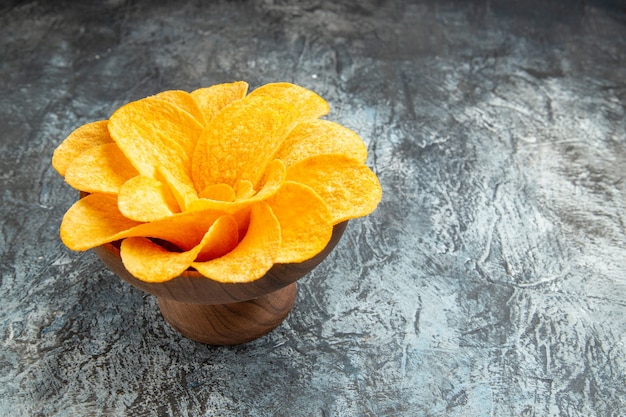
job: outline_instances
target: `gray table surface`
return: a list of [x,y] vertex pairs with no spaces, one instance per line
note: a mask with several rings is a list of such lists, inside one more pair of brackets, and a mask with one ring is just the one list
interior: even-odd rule
[[[4,1],[0,4],[0,273],[0,415],[211,416],[626,416],[626,8],[619,1],[497,0],[451,1],[235,1],[229,2],[112,0],[84,2]],[[311,88],[330,101],[330,118],[357,131],[369,146],[368,165],[380,176],[384,198],[373,215],[351,222],[339,246],[323,264],[299,282],[297,304],[287,320],[273,332],[251,343],[232,347],[210,347],[183,338],[162,319],[155,300],[111,275],[91,252],[69,252],[57,238],[60,220],[77,195],[49,165],[53,149],[78,125],[107,117],[121,104],[168,89],[191,89],[234,80],[247,80],[252,88],[269,82],[290,81]]]

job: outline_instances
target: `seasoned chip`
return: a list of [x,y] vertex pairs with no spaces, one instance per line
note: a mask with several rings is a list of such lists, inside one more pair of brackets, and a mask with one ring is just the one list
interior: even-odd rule
[[227,254],[219,258],[204,262],[195,262],[191,265],[198,270],[202,275],[223,283],[251,282],[261,278],[273,265],[281,247],[281,236],[280,225],[269,206],[263,202],[253,203],[250,218],[250,223],[246,234],[237,247]]
[[139,279],[146,282],[163,282],[171,279],[179,275],[185,271],[193,261],[196,255],[195,251],[179,252],[172,252],[166,249],[162,246],[144,237],[130,237],[122,241],[120,252],[122,260],[126,269],[134,276]]
[[66,171],[73,160],[86,150],[94,146],[112,142],[107,126],[109,121],[103,120],[83,125],[76,129],[55,149],[52,159],[52,164],[56,171],[62,176],[66,176]]
[[116,196],[98,193],[88,195],[75,203],[64,216],[61,226],[61,239],[67,247],[73,250],[86,250],[106,243],[133,236],[137,237],[141,236],[162,239],[171,242],[184,250],[189,250],[198,244],[206,232],[216,219],[222,216],[223,212],[208,210],[178,213],[164,219],[148,223],[137,222],[124,216],[119,210]]
[[200,262],[211,260],[225,255],[234,249],[239,242],[239,225],[233,216],[225,215],[217,219],[204,237],[199,247],[198,253],[195,259]]
[[88,195],[73,204],[63,217],[60,230],[60,235],[63,242],[70,250],[86,250],[121,238],[124,232],[142,223],[126,218],[120,213],[117,203],[117,196],[99,193]]
[[240,81],[239,82],[219,84],[209,87],[198,89],[190,93],[203,113],[206,124],[210,121],[226,106],[232,102],[245,97],[248,89],[248,83]]
[[230,201],[202,198],[195,201],[188,207],[188,211],[209,210],[217,210],[232,214],[255,202],[265,200],[275,194],[280,188],[285,179],[286,169],[281,160],[275,160],[269,164],[260,188],[259,192],[245,199],[238,199],[234,201]]
[[65,179],[69,185],[79,190],[91,193],[117,193],[122,185],[129,179],[137,175],[137,171],[130,163],[115,143],[107,143],[94,146],[84,151],[72,161],[65,172]]
[[182,252],[173,252],[147,238],[139,237],[132,237],[125,239],[122,243],[120,251],[125,268],[134,276],[146,282],[164,282],[176,277],[188,269],[195,259],[210,259],[221,256],[231,251],[237,244],[237,224],[231,216],[224,216],[217,219],[209,229],[199,244],[190,250]]
[[382,190],[375,174],[365,165],[343,155],[331,154],[311,157],[292,166],[287,169],[287,180],[296,182],[310,186],[323,200],[328,206],[335,224],[351,219],[369,214],[375,209],[382,196]]
[[157,94],[152,97],[155,98],[166,101],[178,107],[182,110],[188,113],[196,119],[196,121],[203,125],[206,123],[204,115],[197,102],[191,94],[187,92],[179,90],[169,90]]
[[280,224],[281,236],[281,248],[276,260],[277,263],[289,263],[300,262],[309,259],[319,253],[327,244],[331,237],[333,229],[332,217],[328,208],[322,199],[310,187],[294,182],[285,182],[279,191],[267,201]]
[[178,200],[179,205],[184,208],[198,197],[191,179],[190,172],[191,160],[198,138],[203,130],[203,126],[194,119],[191,115],[172,104],[152,97],[124,105],[112,115],[108,126],[111,136],[129,160],[142,175],[156,178],[158,171],[165,177]]
[[236,196],[235,200],[244,200],[252,197],[255,193],[254,187],[251,181],[247,180],[239,180],[235,188]]
[[323,120],[309,120],[300,123],[292,130],[285,140],[276,154],[274,158],[281,159],[287,167],[309,157],[321,154],[342,154],[363,163],[367,160],[367,149],[364,143],[356,133],[349,129],[331,121]]
[[[194,183],[203,190],[208,184],[223,183],[235,186],[238,181],[250,181],[255,187],[265,168],[290,132],[298,122],[316,118],[328,113],[328,104],[318,95],[302,87],[287,83],[273,83],[260,87],[244,98],[230,104],[212,119],[200,139],[194,157],[192,172]],[[227,147],[224,143],[224,138],[228,138]]]
[[234,189],[230,185],[226,184],[212,184],[205,188],[198,196],[202,199],[214,200],[216,201],[231,202],[235,200],[236,196]]
[[172,279],[191,268],[208,278],[225,283],[243,283],[260,279],[275,263],[299,263],[312,258],[325,248],[331,238],[335,224],[373,212],[380,199],[382,191],[376,175],[366,166],[367,148],[356,133],[333,122],[317,119],[329,112],[328,104],[317,94],[302,87],[287,83],[266,84],[247,95],[248,84],[243,81],[198,89],[190,93],[178,90],[170,90],[121,106],[108,120],[87,124],[73,131],[54,152],[52,164],[71,186],[86,193],[66,212],[61,225],[61,239],[72,250],[85,250],[110,242],[121,241],[120,252],[126,269],[140,280],[158,283]]
[[222,183],[234,186],[241,180],[247,180],[256,186],[268,163],[287,135],[299,119],[300,114],[292,105],[279,100],[262,96],[258,97],[247,97],[232,103],[215,116],[207,126],[199,140],[193,161],[193,181],[199,189],[205,189],[208,185]]
[[189,211],[175,214],[170,217],[160,220],[141,224],[126,232],[124,237],[129,236],[142,236],[160,239],[170,242],[185,251],[189,250],[199,244],[207,231],[219,217],[221,217],[226,213],[210,210],[190,212]]
[[118,199],[118,206],[122,214],[126,217],[133,220],[144,222],[151,222],[170,217],[179,210],[177,203],[168,186],[153,178],[140,175],[137,175],[124,183],[119,190]]
[[303,87],[289,83],[272,83],[261,86],[250,93],[248,97],[265,97],[269,103],[273,99],[277,99],[293,105],[298,111],[302,120],[319,118],[329,112],[329,107],[327,102],[317,94]]

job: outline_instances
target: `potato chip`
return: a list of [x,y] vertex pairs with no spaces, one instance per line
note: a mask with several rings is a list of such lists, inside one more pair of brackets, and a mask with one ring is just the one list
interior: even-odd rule
[[250,282],[260,278],[276,263],[297,263],[312,258],[325,248],[331,238],[334,224],[371,213],[381,199],[381,187],[375,175],[365,164],[368,149],[356,133],[333,122],[317,119],[329,111],[328,105],[317,93],[289,83],[275,83],[260,87],[247,95],[248,84],[243,81],[198,89],[190,93],[172,89],[122,106],[108,120],[87,124],[73,131],[54,152],[52,164],[71,186],[88,193],[68,210],[61,225],[61,239],[72,250],[85,250],[108,242],[121,241],[121,256],[126,267],[136,278],[149,282],[166,282],[192,267],[207,278],[226,283]]
[[197,189],[205,189],[209,184],[223,183],[235,186],[237,181],[246,180],[256,186],[266,166],[273,158],[274,153],[279,149],[286,136],[297,122],[318,117],[328,112],[328,104],[316,94],[304,88],[288,83],[276,83],[266,85],[257,89],[244,98],[233,102],[224,108],[208,123],[207,128],[199,140],[197,148],[193,158],[192,177]]
[[122,233],[142,223],[125,218],[119,211],[116,196],[98,193],[88,195],[74,203],[66,213],[61,224],[60,235],[64,244],[71,250],[85,250],[122,238]]
[[156,221],[139,225],[125,232],[116,238],[135,236],[142,236],[161,239],[172,243],[184,251],[187,251],[199,244],[206,232],[218,218],[226,214],[218,211],[207,210],[202,211],[190,212],[189,211],[175,214],[173,216]]
[[263,201],[252,204],[249,227],[245,236],[234,250],[223,256],[206,262],[195,262],[191,265],[198,270],[202,275],[223,283],[231,283],[252,282],[262,277],[273,265],[280,250],[281,242],[280,226],[270,207]]
[[335,224],[354,218],[364,216],[371,213],[376,207],[382,197],[382,190],[375,174],[366,165],[343,155],[332,154],[328,155],[320,155],[308,158],[292,166],[287,169],[287,181],[294,181],[311,187],[323,200],[328,206]]
[[160,220],[171,216],[175,213],[180,211],[178,207],[177,203],[168,186],[160,182],[153,178],[140,175],[137,175],[124,183],[119,190],[118,199],[118,207],[123,215],[130,219],[142,222],[150,222]]
[[196,255],[195,251],[181,252],[170,252],[163,247],[144,237],[130,237],[122,241],[120,252],[123,263],[126,269],[134,276],[142,281],[155,283],[167,281],[179,275],[189,268]]
[[310,187],[294,182],[285,182],[279,191],[267,201],[280,224],[281,236],[281,247],[275,262],[280,263],[288,263],[301,262],[313,257],[326,247],[332,235],[333,229],[332,217],[328,208],[322,199]]
[[275,194],[280,188],[285,179],[286,169],[281,160],[275,160],[269,164],[260,188],[259,192],[246,199],[231,201],[221,201],[213,199],[200,198],[192,203],[188,208],[189,211],[210,210],[217,210],[232,214],[238,211],[254,202],[265,200]]
[[217,219],[213,224],[203,239],[199,246],[199,250],[195,260],[199,262],[203,262],[224,256],[235,248],[239,242],[239,225],[233,216],[226,215]]
[[172,252],[147,238],[139,237],[126,238],[122,243],[120,250],[122,260],[126,269],[134,276],[146,282],[165,282],[182,274],[192,263],[196,259],[211,259],[225,254],[232,250],[237,244],[237,224],[231,216],[222,216],[216,220],[206,233],[201,242],[189,251],[181,252]]
[[321,154],[341,154],[354,159],[364,164],[367,158],[367,149],[361,138],[353,131],[336,123],[325,120],[308,120],[300,123],[292,130],[285,140],[276,154],[274,158],[281,159],[287,167],[309,157]]
[[124,217],[118,207],[117,196],[113,195],[97,193],[88,195],[75,203],[66,213],[61,224],[61,239],[67,247],[73,250],[86,250],[110,242],[128,237],[139,236],[156,238],[166,240],[185,250],[189,250],[198,244],[206,232],[216,219],[222,216],[223,212],[207,210],[202,211],[178,213],[170,217],[150,223],[142,223]]
[[183,170],[173,171],[162,168],[165,172],[164,174],[160,174],[160,168],[157,172],[157,178],[161,178],[164,183],[168,184],[169,187],[177,202],[177,204],[181,209],[183,211],[199,198],[193,185],[193,184],[188,181],[190,179],[185,175],[183,175]]
[[235,200],[245,200],[253,196],[255,193],[254,187],[251,181],[247,180],[239,180],[235,188],[236,195]]
[[226,107],[210,122],[200,138],[193,159],[193,181],[200,190],[211,184],[223,183],[235,186],[239,180],[247,180],[256,186],[266,166],[289,132],[301,116],[292,105],[279,100],[262,96],[256,97],[247,97],[232,103]]
[[327,102],[317,94],[312,91],[300,86],[289,83],[271,83],[262,86],[249,93],[249,97],[264,97],[270,101],[270,99],[277,99],[293,105],[299,112],[302,120],[318,118],[329,113],[329,106]]
[[204,115],[205,123],[210,121],[227,105],[234,101],[245,97],[248,89],[248,84],[240,81],[239,82],[220,84],[205,88],[200,88],[190,93],[196,102]]
[[206,125],[205,117],[198,104],[191,94],[187,92],[179,90],[169,90],[157,94],[152,97],[155,98],[166,101],[178,107],[182,110],[188,113],[198,121],[202,125]]
[[73,160],[86,150],[94,146],[113,142],[107,127],[109,120],[103,120],[83,125],[76,129],[53,151],[52,164],[56,171],[62,176],[66,176],[66,171]]
[[235,200],[236,196],[234,189],[230,185],[226,184],[213,184],[205,188],[198,196],[202,199],[214,200],[216,201],[231,202]]
[[130,163],[115,143],[107,143],[94,146],[84,151],[72,161],[65,172],[65,179],[68,184],[76,189],[91,193],[117,193],[122,185],[129,179],[137,175],[137,171]]
[[124,105],[111,116],[108,127],[112,138],[139,172],[145,176],[156,178],[158,171],[162,173],[175,194],[180,207],[184,208],[198,197],[190,176],[191,158],[195,149],[197,140],[203,130],[203,126],[190,115],[173,104],[150,97]]
[[247,230],[250,222],[251,206],[248,205],[232,214],[232,216],[236,221],[238,225],[238,234],[240,241],[247,234]]

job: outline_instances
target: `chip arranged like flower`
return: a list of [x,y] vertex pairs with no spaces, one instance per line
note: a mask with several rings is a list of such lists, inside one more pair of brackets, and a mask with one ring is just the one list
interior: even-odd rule
[[250,282],[260,278],[276,263],[297,263],[312,258],[325,248],[336,224],[372,213],[380,201],[382,192],[377,176],[365,165],[368,150],[357,134],[341,125],[319,118],[329,112],[328,103],[311,91],[290,83],[267,84],[249,93],[245,81],[205,87],[192,92],[168,91],[121,106],[109,119],[83,125],[70,134],[54,152],[52,164],[70,186],[85,193],[65,214],[60,229],[61,240],[71,250],[85,250],[116,241],[121,241],[120,252],[124,266],[134,277],[147,282],[165,282],[192,268],[207,278],[226,283]]

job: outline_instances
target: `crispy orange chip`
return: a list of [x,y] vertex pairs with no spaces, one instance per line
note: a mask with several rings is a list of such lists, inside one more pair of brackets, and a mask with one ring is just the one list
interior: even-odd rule
[[79,190],[91,193],[117,193],[122,185],[129,179],[137,175],[137,171],[130,163],[115,143],[106,143],[91,147],[83,152],[72,161],[65,172],[65,179],[69,185]]
[[324,202],[310,187],[294,182],[285,182],[279,191],[267,201],[280,224],[281,232],[281,248],[276,260],[277,263],[288,263],[301,262],[311,258],[324,249],[331,237],[333,229],[332,217],[328,208]]
[[205,262],[195,262],[191,265],[205,276],[220,282],[227,283],[250,282],[261,278],[273,265],[280,250],[281,242],[281,236],[280,225],[269,206],[265,202],[254,203],[251,209],[250,223],[246,235],[236,248],[222,257]]
[[199,195],[200,199],[205,199],[214,200],[218,201],[231,202],[235,200],[236,196],[235,190],[230,185],[226,184],[212,184],[205,188]]
[[199,140],[193,159],[192,176],[197,188],[204,189],[210,184],[223,183],[235,186],[237,181],[246,180],[256,185],[265,168],[297,122],[318,117],[328,112],[328,104],[316,94],[301,87],[286,83],[267,84],[257,89],[244,98],[230,103],[211,120]]
[[220,201],[213,199],[202,198],[195,201],[188,207],[188,211],[211,210],[217,210],[232,214],[253,203],[265,200],[275,194],[280,188],[285,179],[286,169],[281,160],[275,160],[269,164],[263,180],[259,192],[245,199],[238,199],[234,201]]
[[150,222],[160,220],[171,216],[178,211],[177,203],[168,186],[153,178],[140,175],[137,175],[124,183],[119,190],[118,199],[118,206],[122,214],[126,217],[133,220],[144,222]]
[[206,124],[210,121],[227,105],[234,101],[245,97],[248,89],[248,83],[240,81],[239,82],[220,84],[209,87],[198,89],[190,93],[203,113]]
[[287,167],[309,157],[321,154],[342,154],[352,158],[364,164],[367,158],[367,149],[361,138],[353,131],[336,123],[325,120],[309,120],[300,123],[291,131],[276,154],[274,158],[281,159]]
[[52,159],[52,164],[55,169],[61,176],[65,176],[66,171],[73,160],[86,150],[94,146],[112,142],[107,126],[109,121],[103,120],[86,124],[76,129],[55,149]]
[[143,223],[129,230],[117,238],[133,236],[143,236],[161,239],[172,243],[181,249],[185,251],[191,250],[194,246],[198,245],[207,231],[219,217],[224,216],[223,212],[208,210],[203,211],[177,213],[170,217],[147,223]]
[[209,210],[179,213],[164,219],[148,223],[139,222],[126,218],[119,210],[116,196],[98,193],[88,195],[75,203],[64,216],[61,226],[61,239],[67,247],[73,250],[86,250],[106,243],[125,238],[142,236],[156,238],[169,241],[184,250],[189,250],[198,244],[208,229],[216,219],[223,215],[223,212]]
[[375,209],[382,196],[382,190],[375,174],[365,165],[343,155],[331,154],[311,157],[292,166],[287,169],[287,180],[304,184],[312,188],[323,200],[328,206],[335,224],[351,219],[369,214]]
[[343,221],[371,213],[380,201],[382,191],[376,175],[366,166],[367,148],[356,133],[336,123],[318,119],[329,111],[328,103],[309,89],[288,83],[266,84],[247,95],[248,85],[244,81],[198,89],[190,93],[178,90],[170,90],[121,106],[108,120],[87,124],[73,131],[54,152],[52,164],[72,187],[88,193],[67,211],[61,225],[61,240],[72,250],[85,250],[110,242],[121,241],[121,257],[128,271],[139,279],[149,282],[166,282],[192,267],[207,278],[226,283],[243,283],[260,279],[275,263],[298,263],[312,258],[325,248],[333,234],[333,226]]
[[236,221],[238,225],[238,235],[240,240],[247,234],[247,230],[250,222],[251,206],[247,206],[242,209],[232,214]]
[[223,183],[234,186],[241,180],[247,180],[256,185],[266,166],[289,132],[293,128],[300,117],[299,112],[290,104],[273,98],[247,96],[247,97],[232,103],[221,111],[207,126],[199,140],[193,161],[193,181],[200,190],[211,184]]
[[139,237],[126,238],[122,243],[120,251],[125,268],[134,276],[146,282],[165,282],[180,275],[189,268],[194,260],[199,257],[210,259],[227,253],[234,248],[238,241],[237,236],[237,224],[231,216],[224,216],[217,219],[205,234],[200,244],[188,251],[182,252],[172,252],[147,238]]
[[255,193],[254,187],[251,181],[247,180],[239,180],[235,188],[236,196],[235,200],[244,200],[252,197]]
[[157,94],[152,97],[166,101],[173,104],[189,114],[196,119],[196,121],[203,125],[206,123],[204,115],[198,104],[191,94],[180,90],[169,90]]
[[108,127],[112,137],[129,160],[142,175],[157,178],[158,171],[163,175],[174,192],[180,206],[184,208],[198,197],[190,176],[191,158],[195,149],[197,140],[203,130],[203,126],[199,123],[188,113],[177,106],[165,101],[151,97],[124,105],[111,116]]
[[277,99],[293,105],[300,112],[302,120],[319,118],[329,112],[329,107],[327,102],[317,94],[303,87],[289,83],[271,83],[262,86],[256,89],[249,94],[250,97],[265,97],[268,102],[272,99]]
[[116,236],[122,236],[122,233],[141,224],[125,217],[119,212],[116,196],[98,193],[89,195],[76,202],[66,213],[61,224],[60,235],[63,242],[67,247],[73,250],[86,250],[116,240]]
[[131,237],[122,241],[120,252],[125,268],[135,277],[146,282],[163,282],[171,279],[179,275],[189,268],[196,255],[195,251],[181,252],[170,252],[163,247],[144,237]]
[[204,237],[200,245],[196,260],[200,262],[218,258],[225,255],[236,247],[239,242],[239,225],[233,216],[226,215],[217,219]]

